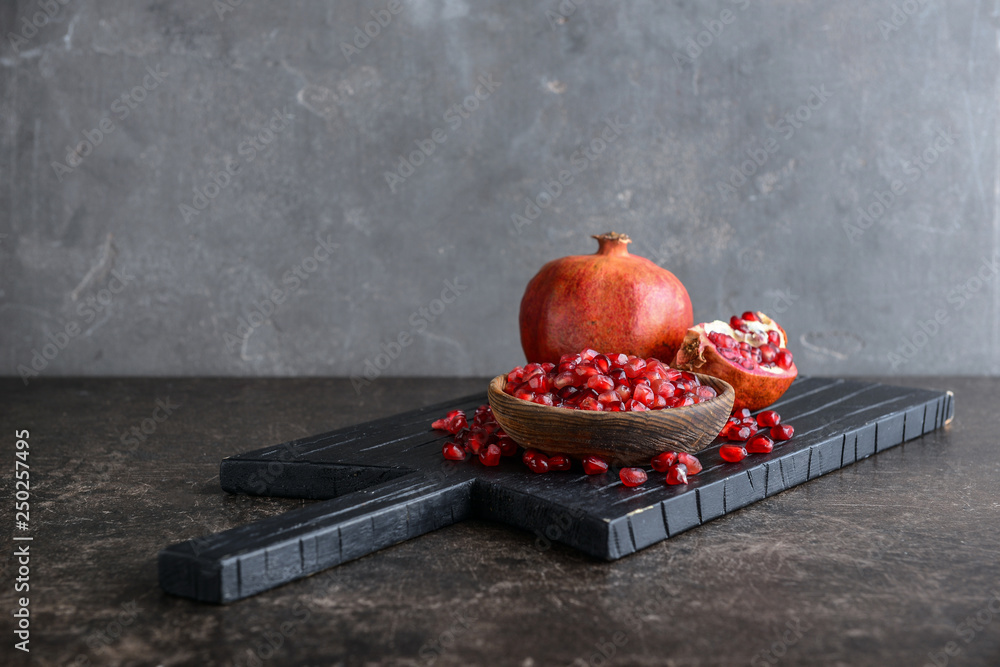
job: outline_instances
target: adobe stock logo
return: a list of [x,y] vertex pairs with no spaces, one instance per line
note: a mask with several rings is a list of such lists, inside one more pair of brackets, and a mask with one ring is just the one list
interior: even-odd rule
[[439,298],[432,299],[428,304],[417,309],[410,315],[408,321],[412,329],[400,331],[394,340],[381,344],[381,352],[374,357],[365,359],[363,376],[353,375],[349,378],[356,393],[360,395],[363,388],[370,385],[386,371],[396,359],[400,357],[404,349],[413,344],[416,335],[424,333],[445,311],[453,303],[468,289],[468,284],[463,284],[458,276],[451,280],[445,280]]
[[356,26],[354,30],[353,46],[351,43],[341,42],[340,47],[343,54],[350,64],[352,56],[360,54],[374,39],[380,35],[383,28],[387,28],[391,24],[394,15],[399,14],[403,8],[400,0],[389,0],[385,9],[371,10],[370,13],[374,20],[369,21],[364,24],[364,30]]
[[[701,22],[706,29],[700,31],[693,36],[689,36],[683,44],[683,51],[676,50],[672,57],[676,65],[681,68],[686,64],[691,64],[723,34],[727,27],[736,21],[737,16],[731,9],[724,9],[718,14],[718,18],[706,19]],[[750,0],[731,0],[732,3],[738,6],[741,12],[746,10],[751,5]]]
[[[396,193],[398,189],[436,150],[438,145],[448,140],[448,132],[439,128],[434,128],[424,140],[413,140],[417,148],[404,157],[401,153],[398,157],[398,162],[392,171],[385,171],[383,176],[392,194]],[[480,108],[481,104],[489,99],[502,83],[494,80],[492,74],[477,77],[478,84],[473,93],[465,97],[460,104],[454,104],[445,111],[442,117],[452,132],[457,131],[471,114]]]

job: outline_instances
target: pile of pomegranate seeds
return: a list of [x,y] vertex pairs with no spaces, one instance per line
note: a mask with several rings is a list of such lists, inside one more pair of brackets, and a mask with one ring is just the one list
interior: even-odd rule
[[744,408],[732,413],[722,430],[719,437],[730,441],[742,443],[737,445],[724,445],[720,447],[720,457],[729,462],[739,462],[749,454],[764,454],[772,452],[775,443],[790,440],[794,433],[794,428],[790,425],[781,423],[781,416],[773,410],[762,411],[754,418],[748,409]]
[[624,354],[602,354],[587,348],[578,354],[562,355],[558,365],[550,363],[530,363],[523,367],[517,367],[508,373],[504,392],[517,398],[543,405],[583,410],[625,412],[689,406],[717,397],[715,388],[701,384],[697,377],[690,373],[670,368],[655,358],[644,359]]
[[739,316],[732,316],[730,323],[734,336],[721,332],[712,332],[708,334],[709,340],[714,344],[720,355],[732,362],[740,365],[749,370],[753,370],[759,367],[789,369],[793,362],[793,354],[783,347],[780,332],[775,329],[770,329],[759,323],[759,319],[754,312],[748,311]]
[[515,456],[519,447],[500,427],[494,418],[491,407],[487,405],[481,405],[476,410],[470,428],[464,412],[459,410],[450,411],[444,418],[432,422],[432,428],[449,432],[455,436],[454,440],[443,444],[442,453],[445,459],[455,461],[463,461],[471,455],[479,458],[480,462],[487,466],[498,466],[501,456]]

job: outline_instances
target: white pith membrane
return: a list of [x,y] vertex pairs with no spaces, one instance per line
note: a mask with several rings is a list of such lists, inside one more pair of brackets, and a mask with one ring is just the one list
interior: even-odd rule
[[[704,324],[703,327],[706,338],[712,333],[719,333],[727,335],[734,339],[737,343],[745,342],[754,347],[760,347],[768,342],[768,331],[778,331],[780,344],[779,349],[786,348],[787,340],[780,328],[774,321],[761,313],[757,313],[758,321],[748,321],[744,320],[744,324],[749,331],[745,332],[732,328],[728,322],[718,320]],[[773,363],[769,365],[758,364],[754,369],[777,375],[785,374],[786,370]],[[742,367],[726,359],[730,364],[742,369]]]

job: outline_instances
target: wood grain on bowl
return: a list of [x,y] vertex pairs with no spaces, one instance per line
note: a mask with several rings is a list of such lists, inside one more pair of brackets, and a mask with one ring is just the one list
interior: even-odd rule
[[721,379],[695,373],[702,384],[713,387],[719,394],[716,398],[689,406],[639,412],[598,412],[540,405],[519,399],[505,393],[506,375],[493,378],[488,390],[489,401],[496,419],[506,433],[523,446],[549,453],[562,453],[578,458],[588,455],[602,456],[615,465],[645,465],[654,455],[668,450],[681,452],[696,453],[711,444],[729,417],[735,398],[733,387]]

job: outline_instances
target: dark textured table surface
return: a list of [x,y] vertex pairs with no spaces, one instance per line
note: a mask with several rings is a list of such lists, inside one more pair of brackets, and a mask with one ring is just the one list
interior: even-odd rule
[[[838,665],[1000,665],[1000,451],[998,447],[1000,378],[877,378],[880,382],[955,391],[956,421],[943,429],[752,505],[619,561],[605,563],[505,526],[470,520],[227,607],[207,606],[163,595],[156,582],[156,553],[167,544],[231,527],[301,505],[302,501],[226,495],[218,486],[218,461],[229,455],[472,393],[486,386],[478,380],[379,380],[356,395],[348,380],[77,380],[39,379],[26,389],[17,379],[1,381],[7,474],[0,476],[5,498],[13,497],[15,430],[31,431],[31,658],[13,649],[14,636],[6,631],[0,650],[2,664],[79,665],[431,665],[713,665],[823,664]],[[13,501],[0,506],[0,523],[9,526],[2,562],[2,608],[14,609]]]

